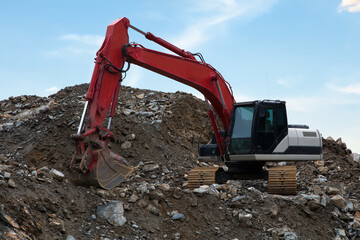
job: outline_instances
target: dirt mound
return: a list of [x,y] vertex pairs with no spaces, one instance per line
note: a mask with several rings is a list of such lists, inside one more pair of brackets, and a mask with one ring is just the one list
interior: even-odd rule
[[359,190],[360,174],[359,163],[353,160],[350,150],[339,140],[323,139],[323,161],[297,163],[300,193],[296,196],[278,196],[265,193],[267,182],[262,180],[229,181],[225,184],[208,186],[192,191],[186,187],[187,174],[193,167],[201,165],[197,160],[197,147],[199,136],[203,133],[202,143],[207,142],[211,135],[210,125],[203,127],[207,119],[205,103],[189,94],[180,92],[168,93],[122,87],[114,120],[111,129],[117,139],[111,146],[112,150],[126,158],[131,165],[138,167],[135,173],[120,186],[109,191],[90,187],[74,186],[69,179],[69,163],[74,151],[74,146],[69,136],[76,132],[84,104],[84,98],[88,84],[66,88],[47,98],[32,96],[21,96],[0,101],[0,214],[0,238],[7,239],[286,239],[355,239],[360,236]]

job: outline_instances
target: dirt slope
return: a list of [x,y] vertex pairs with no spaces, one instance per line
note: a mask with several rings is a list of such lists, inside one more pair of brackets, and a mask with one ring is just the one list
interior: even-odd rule
[[[186,187],[187,174],[193,167],[202,165],[197,161],[197,142],[206,121],[206,107],[204,102],[186,93],[167,93],[122,87],[116,116],[111,129],[118,140],[111,145],[113,151],[125,157],[131,165],[138,166],[138,170],[122,185],[110,191],[89,187],[75,186],[69,179],[69,163],[74,150],[70,135],[76,132],[83,106],[87,84],[66,88],[47,98],[32,96],[21,96],[0,101],[0,238],[5,239],[282,239],[360,239],[360,178],[359,163],[354,161],[350,150],[339,140],[324,139],[324,161],[301,163],[296,163],[299,173],[299,194],[295,196],[279,196],[266,194],[267,182],[262,180],[232,181],[222,185],[214,185],[191,191]],[[106,220],[100,210],[112,204],[118,207],[120,212],[113,210]],[[208,125],[201,142],[206,143],[210,136],[210,130]]]

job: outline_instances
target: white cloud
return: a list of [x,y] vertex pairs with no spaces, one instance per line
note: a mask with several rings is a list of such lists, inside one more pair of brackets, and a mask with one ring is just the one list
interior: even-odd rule
[[46,92],[51,93],[49,94],[57,92],[59,90],[58,87],[54,86],[52,87],[51,87],[47,89],[46,88]]
[[335,86],[332,84],[327,84],[327,87],[333,90],[345,93],[355,94],[359,94],[360,96],[360,84],[351,84],[344,87]]
[[99,35],[89,35],[71,34],[66,34],[61,36],[60,35],[60,40],[67,40],[77,42],[83,44],[97,46],[99,46],[99,48],[104,40],[104,37]]
[[55,50],[44,52],[44,57],[58,57],[78,55],[87,54],[85,55],[90,55],[94,56],[97,51],[100,47],[104,39],[104,37],[103,36],[95,35],[91,35],[69,34],[64,34],[66,35],[62,35],[58,38],[62,41],[66,41],[66,45]]
[[283,77],[276,80],[276,82],[280,85],[284,87],[290,87],[295,86],[293,85],[300,81],[302,77],[300,76],[295,76],[293,77]]
[[191,22],[184,31],[182,31],[181,35],[177,36],[174,40],[175,45],[183,48],[188,49],[198,45],[218,35],[220,30],[226,27],[225,23],[227,23],[231,20],[241,17],[255,17],[267,11],[277,0],[250,0],[246,1],[226,0],[198,0],[196,1],[191,1],[189,11],[195,11],[193,15],[200,16],[196,18],[193,18]]
[[338,9],[339,12],[345,11],[352,12],[360,12],[360,0],[342,0],[342,1]]
[[287,108],[292,111],[306,113],[315,112],[325,107],[326,105],[326,97],[315,96],[311,96],[309,97],[291,97],[283,99],[281,99],[286,101]]

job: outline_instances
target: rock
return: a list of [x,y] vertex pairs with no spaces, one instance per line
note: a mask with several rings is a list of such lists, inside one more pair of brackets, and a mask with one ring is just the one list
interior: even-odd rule
[[278,213],[278,208],[276,204],[274,203],[271,207],[270,209],[271,217],[277,217]]
[[142,207],[140,208],[144,208],[148,205],[148,201],[145,199],[140,199],[138,202],[138,206]]
[[152,191],[151,191],[149,195],[150,197],[150,199],[161,200],[165,199],[164,198],[164,194],[160,191],[162,190],[157,189]]
[[345,144],[344,142],[340,145],[343,150],[346,150],[347,148],[346,142]]
[[354,211],[360,211],[360,202],[358,200],[354,199],[350,199],[351,203],[352,202],[354,206]]
[[168,174],[170,172],[166,166],[164,165],[162,165],[162,172],[166,174]]
[[327,178],[326,177],[322,175],[318,175],[317,178],[313,179],[312,182],[316,184],[323,183],[327,182]]
[[124,212],[123,203],[120,201],[112,201],[108,203],[97,207],[97,217],[101,219],[105,219],[112,225],[117,227],[118,226],[123,226],[127,221],[127,220],[124,216]]
[[66,240],[77,240],[71,235],[67,235]]
[[340,190],[338,188],[334,187],[327,187],[326,191],[328,195],[338,195],[340,194]]
[[179,213],[174,213],[176,214],[173,214],[171,218],[173,219],[171,220],[178,220],[185,219],[185,216],[184,215]]
[[347,203],[345,199],[339,195],[336,195],[330,198],[330,199],[333,204],[338,208],[342,210],[345,210],[346,206],[347,208]]
[[292,232],[285,232],[283,236],[284,238],[284,240],[298,240],[298,235],[297,237],[296,233]]
[[135,203],[139,198],[137,195],[133,194],[132,194],[129,199],[128,202],[133,203]]
[[41,202],[38,202],[36,206],[36,211],[37,209],[40,213],[41,212],[45,213],[46,212],[46,208],[44,206]]
[[0,220],[1,220],[5,223],[13,227],[14,228],[19,229],[19,227],[18,223],[14,220],[8,215],[5,213],[4,209],[4,205],[2,204],[0,204]]
[[353,212],[354,210],[354,205],[351,201],[347,201],[347,203],[346,210],[350,212]]
[[325,163],[323,160],[318,160],[320,161],[314,161],[314,163],[315,167],[319,168],[320,167],[324,167]]
[[132,141],[135,140],[136,136],[133,132],[132,134],[130,134],[126,135],[126,138],[124,138],[128,141]]
[[234,217],[238,216],[239,212],[238,210],[233,210],[232,215]]
[[16,188],[16,185],[13,179],[9,179],[8,182],[9,187],[14,188]]
[[335,228],[335,230],[334,230],[336,235],[334,239],[335,240],[348,240],[348,238],[347,238],[345,230],[339,228]]
[[148,164],[143,167],[143,171],[147,172],[150,171],[155,171],[153,170],[159,169],[159,165],[157,164]]
[[232,203],[238,201],[239,201],[246,198],[246,196],[244,195],[241,195],[237,196],[231,199],[231,201]]
[[124,209],[124,210],[129,211],[131,211],[131,208],[129,204],[125,204],[123,205]]
[[321,204],[319,202],[312,200],[308,202],[308,206],[311,211],[315,211],[321,208]]
[[180,188],[175,188],[173,192],[173,198],[178,199],[180,199],[182,196],[182,192]]
[[317,185],[316,185],[312,187],[311,190],[315,195],[321,195],[322,193],[322,192],[321,188]]
[[299,197],[298,202],[299,205],[303,206],[307,205],[308,202],[309,201],[301,197]]
[[121,145],[121,149],[123,149],[123,150],[131,148],[132,145],[130,141],[124,141]]
[[172,239],[175,240],[179,240],[181,238],[181,234],[177,232],[178,233],[173,234]]
[[238,216],[240,223],[241,227],[248,227],[252,225],[251,220],[253,216],[251,215],[253,214],[242,212],[241,213],[240,212]]
[[204,193],[208,193],[210,189],[211,188],[207,185],[203,185],[198,188],[195,188],[192,192],[199,195],[203,195]]
[[325,139],[328,141],[336,142],[335,141],[331,136],[330,136],[329,136]]
[[153,205],[149,205],[148,208],[148,209],[153,215],[158,216],[160,215],[159,211],[157,207]]
[[325,174],[326,175],[327,174],[329,170],[328,167],[324,166],[326,167],[319,167],[318,169],[321,174]]
[[65,230],[65,224],[63,220],[58,218],[50,218],[49,221],[49,226],[53,227],[63,233],[67,232]]
[[360,162],[359,160],[360,158],[360,154],[354,153],[352,153],[353,160],[356,162]]
[[135,115],[139,116],[137,115],[143,116],[149,118],[149,117],[153,117],[154,115],[154,113],[152,112],[138,111],[140,112],[136,112]]
[[191,199],[190,198],[191,205],[192,207],[196,207],[198,204],[197,198],[196,197]]
[[150,125],[160,125],[162,122],[162,120],[156,120],[152,121]]
[[62,181],[64,179],[65,175],[61,172],[57,170],[52,168],[50,171],[50,175],[54,178],[60,181]]
[[159,185],[159,188],[164,191],[169,191],[171,188],[169,184],[163,183]]
[[139,99],[143,99],[144,97],[144,93],[140,93],[142,94],[137,95],[135,96]]
[[135,113],[135,111],[130,109],[125,109],[122,111],[125,116],[129,116],[134,113]]
[[321,197],[320,204],[324,207],[326,207],[330,202],[330,198],[325,194],[324,193]]
[[315,194],[301,194],[301,197],[304,199],[309,200],[307,201],[313,200],[319,202],[320,202],[320,196]]
[[98,189],[96,192],[97,195],[101,197],[105,197],[109,195],[108,191],[103,189]]
[[343,143],[342,140],[342,138],[340,136],[336,141],[337,144],[340,145]]
[[237,194],[237,187],[232,187],[231,190],[231,194],[232,196],[236,196]]
[[219,197],[220,195],[220,194],[216,188],[216,185],[214,184],[213,183],[210,187],[210,188],[208,192],[209,194],[215,196],[215,197]]
[[46,166],[45,166],[41,168],[36,171],[37,173],[38,178],[42,179],[45,178],[49,178],[50,174],[50,169]]
[[4,179],[9,179],[11,177],[11,173],[7,172],[3,172],[5,173],[3,175]]
[[360,218],[355,218],[353,221],[353,226],[354,228],[358,228],[360,231]]
[[136,189],[138,193],[143,194],[147,192],[148,192],[148,183],[146,182],[142,182]]

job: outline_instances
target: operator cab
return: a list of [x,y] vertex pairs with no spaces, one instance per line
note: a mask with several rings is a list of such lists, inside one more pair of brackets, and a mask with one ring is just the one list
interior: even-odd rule
[[265,101],[258,101],[235,103],[231,115],[229,134],[229,143],[228,148],[230,155],[253,154],[263,154],[272,153],[278,144],[288,133],[285,102],[283,101],[263,100]]
[[226,134],[223,130],[221,134],[226,143],[225,159],[220,158],[220,154],[214,134],[211,142],[200,146],[199,153],[199,161],[219,161],[224,160],[228,166],[233,163],[242,162],[242,163],[255,161],[261,163],[268,161],[302,161],[306,160],[313,161],[322,159],[322,142],[321,135],[317,129],[310,129],[305,125],[288,125],[286,110],[285,101],[273,100],[243,102],[234,104],[231,112],[229,130]]

